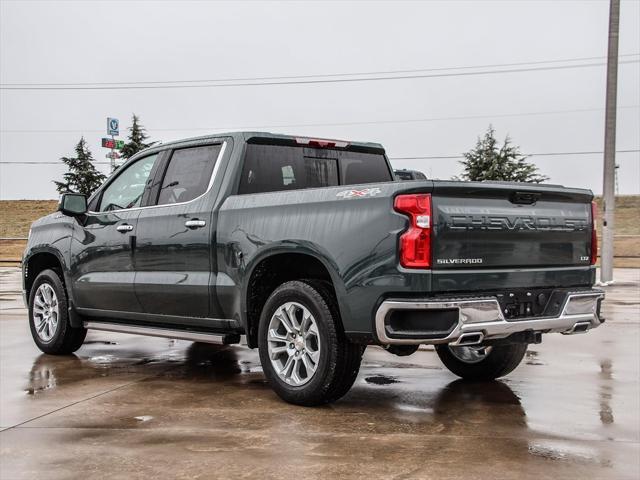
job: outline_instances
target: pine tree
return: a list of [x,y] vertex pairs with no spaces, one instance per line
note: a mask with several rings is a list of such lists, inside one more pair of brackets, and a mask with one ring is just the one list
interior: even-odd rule
[[503,145],[499,146],[495,136],[495,131],[491,125],[483,137],[478,139],[475,147],[464,154],[465,160],[460,162],[465,168],[461,179],[472,181],[481,181],[485,180],[541,183],[549,178],[539,174],[536,166],[526,161],[527,156],[522,154],[518,146],[512,145],[510,137],[506,136]]
[[128,141],[120,151],[122,158],[127,159],[131,157],[140,151],[155,144],[157,142],[144,143],[149,137],[146,133],[144,127],[139,122],[139,117],[133,114],[132,119],[132,125],[129,129]]
[[70,192],[81,193],[90,196],[104,181],[107,177],[97,170],[93,163],[94,160],[85,140],[82,136],[75,148],[76,157],[62,157],[61,161],[68,166],[68,172],[64,174],[62,182],[54,181],[56,188],[59,193],[66,193]]

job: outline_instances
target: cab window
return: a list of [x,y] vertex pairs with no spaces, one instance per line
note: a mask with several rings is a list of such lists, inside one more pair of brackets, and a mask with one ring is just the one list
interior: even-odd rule
[[249,194],[310,188],[316,188],[392,181],[393,179],[386,160],[383,154],[369,153],[321,148],[264,144],[248,144],[246,150],[238,194]]
[[141,206],[142,199],[147,182],[151,181],[150,174],[158,158],[158,154],[154,154],[140,159],[128,166],[123,171],[118,173],[114,180],[104,189],[101,195],[100,207],[98,211],[103,212],[128,209]]
[[185,148],[174,151],[165,172],[159,194],[157,204],[161,205],[186,202],[195,199],[206,192],[210,183],[213,170],[221,149],[221,144],[196,147]]

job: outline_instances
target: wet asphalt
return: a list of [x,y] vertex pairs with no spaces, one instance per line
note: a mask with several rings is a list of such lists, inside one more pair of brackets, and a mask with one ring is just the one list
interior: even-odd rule
[[441,365],[433,349],[425,348],[410,357],[396,357],[378,348],[367,348],[359,378],[349,394],[337,403],[319,408],[294,407],[283,402],[266,385],[256,352],[240,346],[220,347],[179,341],[91,331],[84,346],[74,356],[58,357],[42,354],[32,343],[20,294],[18,269],[0,268],[0,479],[275,478],[287,479],[340,478],[549,478],[640,478],[640,270],[616,269],[617,285],[608,288],[603,311],[607,321],[601,328],[579,336],[546,335],[541,345],[531,345],[520,368],[499,382],[469,383],[458,380]]

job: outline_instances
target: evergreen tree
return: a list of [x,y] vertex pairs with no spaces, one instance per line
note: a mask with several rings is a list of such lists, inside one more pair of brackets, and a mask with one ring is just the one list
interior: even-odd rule
[[466,159],[460,162],[465,168],[461,179],[472,181],[481,181],[485,180],[541,183],[549,178],[539,174],[536,166],[526,161],[527,156],[522,154],[518,146],[512,145],[510,137],[507,135],[502,146],[498,145],[493,127],[490,125],[484,137],[478,139],[475,147],[463,155]]
[[128,140],[120,151],[122,158],[127,159],[131,157],[140,151],[155,144],[157,142],[144,143],[149,137],[146,133],[144,127],[139,122],[139,117],[133,114],[132,119],[132,125],[129,130]]
[[59,193],[65,193],[72,192],[84,194],[88,196],[100,186],[107,177],[95,168],[92,162],[94,161],[91,153],[87,146],[86,140],[82,136],[75,148],[76,157],[62,157],[61,161],[68,166],[68,172],[64,174],[62,182],[54,181],[56,188]]

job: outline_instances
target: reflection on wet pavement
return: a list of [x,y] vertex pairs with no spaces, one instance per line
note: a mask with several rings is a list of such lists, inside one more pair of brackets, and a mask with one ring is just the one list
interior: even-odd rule
[[[613,412],[609,403],[612,397],[610,382],[603,382],[600,386],[600,419],[603,424],[614,424]],[[613,378],[612,373],[612,364],[610,359],[601,360],[600,366],[601,370],[599,375],[606,380],[610,380]]]
[[44,355],[35,348],[29,335],[24,309],[1,310],[0,328],[0,478],[237,478],[280,478],[292,475],[308,478],[470,478],[636,478],[640,477],[639,368],[640,317],[637,304],[629,301],[638,291],[637,279],[609,290],[612,307],[605,303],[606,326],[588,334],[570,337],[549,334],[540,345],[532,345],[522,365],[510,376],[496,382],[464,382],[442,368],[432,348],[425,348],[408,357],[395,357],[379,348],[367,348],[361,373],[352,391],[342,401],[319,408],[294,407],[279,400],[266,384],[256,352],[239,346],[219,346],[91,331],[84,346],[75,355],[63,357]]

